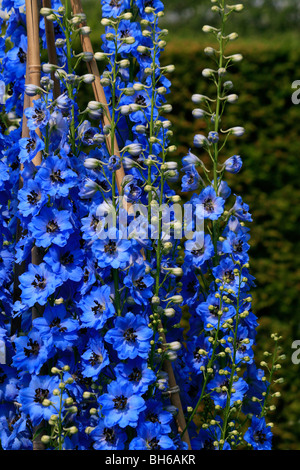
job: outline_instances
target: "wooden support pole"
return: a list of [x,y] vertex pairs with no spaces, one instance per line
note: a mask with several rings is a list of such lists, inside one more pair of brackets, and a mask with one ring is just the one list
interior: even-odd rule
[[[48,61],[50,64],[57,65],[57,56],[55,44],[55,35],[54,31],[53,22],[49,21],[45,16],[45,28],[47,47],[48,57]],[[55,72],[51,72],[51,77],[54,83],[53,96],[55,100],[61,93],[59,80],[55,76]],[[42,0],[43,8],[51,8],[51,0]]]
[[[38,86],[40,86],[41,65],[40,58],[39,24],[39,9],[37,0],[25,0],[27,33],[28,45],[27,59],[28,83]],[[41,440],[43,424],[40,424],[38,427],[34,428],[34,433],[37,433],[37,437],[33,441],[33,450],[44,450],[45,447]],[[31,259],[32,263],[37,265],[42,262],[42,255],[37,247],[33,247],[31,253]],[[32,319],[36,318],[42,315],[43,309],[36,303],[32,310]],[[34,165],[40,165],[42,161],[42,156],[40,151],[33,160]],[[37,97],[30,98],[30,106],[32,106],[32,101]]]

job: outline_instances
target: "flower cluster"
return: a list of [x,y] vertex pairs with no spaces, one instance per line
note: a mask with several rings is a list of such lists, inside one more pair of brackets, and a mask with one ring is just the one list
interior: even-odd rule
[[[224,26],[231,13],[240,10],[240,5],[224,6],[224,0],[213,2],[222,19],[221,29],[205,26],[218,40],[219,50],[208,48],[207,53],[216,60],[217,70],[205,69],[202,73],[216,84],[216,99],[194,94],[193,102],[204,106],[193,111],[194,117],[206,120],[207,135],[195,135],[194,146],[207,151],[212,161],[213,180],[201,158],[190,152],[183,159],[182,192],[193,191],[189,205],[194,217],[182,224],[177,212],[181,199],[169,185],[179,179],[178,163],[169,159],[176,147],[171,144],[171,123],[164,115],[172,110],[166,99],[171,84],[167,76],[175,66],[160,66],[160,56],[166,44],[167,30],[159,28],[159,20],[165,12],[161,0],[102,0],[102,24],[105,28],[101,51],[73,53],[72,41],[76,34],[86,37],[90,32],[84,13],[73,13],[69,2],[52,1],[52,8],[41,8],[40,35],[43,48],[48,49],[44,18],[53,26],[58,63],[42,63],[40,86],[25,82],[27,55],[26,21],[23,0],[3,0],[2,8],[6,10],[4,39],[10,39],[11,49],[5,53],[5,41],[0,43],[1,79],[5,85],[5,104],[1,109],[0,157],[1,289],[1,338],[6,346],[6,364],[0,366],[0,440],[3,449],[32,449],[38,444],[50,449],[143,450],[164,450],[213,448],[226,449],[248,444],[255,449],[270,449],[272,433],[265,420],[273,372],[280,367],[277,342],[268,378],[255,366],[253,348],[258,320],[251,309],[253,278],[249,271],[249,208],[239,195],[231,203],[231,190],[223,178],[225,172],[238,173],[242,165],[241,156],[235,155],[220,163],[221,153],[229,136],[243,134],[243,127],[220,130],[220,122],[226,104],[236,100],[236,95],[227,94],[233,84],[223,79],[229,65],[240,60],[240,55],[224,56],[224,46],[234,35],[225,35]],[[102,76],[89,73],[80,76],[81,63],[94,64],[101,62]],[[81,109],[83,90],[92,84],[99,93]],[[181,323],[182,311],[188,317],[189,327],[185,332]],[[246,431],[241,415],[252,418],[251,426]],[[183,407],[173,406],[175,394]],[[23,110],[21,102],[32,103]]]

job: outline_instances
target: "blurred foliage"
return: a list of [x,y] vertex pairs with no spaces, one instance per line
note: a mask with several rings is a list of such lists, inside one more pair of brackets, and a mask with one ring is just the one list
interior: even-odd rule
[[[283,397],[276,402],[277,408],[269,417],[274,423],[274,449],[300,450],[300,365],[293,365],[291,361],[293,340],[300,339],[300,294],[300,254],[297,227],[300,214],[300,189],[298,173],[300,169],[300,106],[293,105],[291,100],[293,80],[300,80],[300,53],[298,25],[300,21],[300,3],[296,0],[246,0],[244,13],[236,15],[229,32],[236,30],[243,38],[230,46],[228,52],[244,54],[244,61],[231,69],[228,79],[234,82],[234,90],[240,97],[237,104],[228,105],[222,128],[240,125],[247,129],[243,139],[229,138],[224,159],[234,154],[240,154],[245,162],[239,175],[229,175],[228,180],[233,193],[240,194],[250,206],[254,221],[251,225],[251,272],[256,278],[257,287],[253,290],[254,310],[259,319],[256,355],[262,361],[263,350],[272,350],[273,342],[270,338],[272,331],[281,334],[283,351],[287,357],[278,376],[283,376],[286,382],[278,387]],[[165,0],[166,15],[161,24],[170,30],[170,40],[162,56],[163,65],[172,63],[177,67],[171,77],[172,87],[168,100],[174,108],[169,117],[173,124],[174,137],[172,141],[178,148],[174,158],[181,159],[192,146],[194,133],[205,132],[205,122],[191,118],[193,106],[190,98],[193,93],[209,94],[212,90],[201,74],[203,68],[213,66],[203,52],[204,47],[211,44],[201,30],[204,24],[211,24],[210,0]],[[102,28],[100,24],[101,11],[98,0],[84,0],[84,5],[89,24],[92,28],[92,39],[95,51],[100,50]],[[190,196],[182,194],[185,199]]]
[[[260,326],[258,336],[257,357],[261,359],[264,350],[272,349],[272,342],[267,339],[273,331],[283,336],[283,352],[288,356],[281,371],[286,383],[281,389],[283,396],[271,418],[275,423],[275,447],[282,449],[300,449],[300,412],[299,393],[300,385],[299,366],[291,364],[291,343],[300,337],[299,311],[300,269],[300,246],[297,223],[300,216],[300,189],[298,173],[300,169],[299,151],[300,143],[300,107],[292,104],[292,82],[300,77],[300,49],[293,49],[287,44],[282,46],[253,42],[235,45],[228,52],[240,52],[246,59],[227,76],[235,85],[234,91],[240,96],[238,104],[228,105],[222,124],[223,129],[241,125],[247,129],[242,139],[233,138],[228,140],[223,159],[239,153],[245,162],[239,175],[229,175],[227,179],[234,194],[240,194],[250,207],[254,221],[251,225],[251,272],[256,278],[257,287],[253,290],[254,310],[259,319]],[[194,106],[190,99],[193,92],[212,96],[208,81],[201,77],[202,69],[211,65],[203,52],[204,44],[174,41],[168,45],[163,56],[163,64],[173,63],[177,66],[172,78],[172,91],[168,99],[174,109],[169,117],[173,124],[173,142],[178,148],[175,157],[181,159],[187,152],[189,148],[201,157],[201,153],[192,147],[194,133],[205,132],[205,123],[201,120],[194,120],[191,113]],[[209,165],[204,153],[203,160]]]
[[[298,0],[247,0],[243,2],[244,8],[242,13],[236,14],[230,18],[230,24],[232,29],[242,33],[244,37],[248,35],[271,35],[277,32],[281,33],[299,29],[300,15],[300,4]],[[202,25],[207,24],[218,25],[218,15],[210,11],[211,2],[208,0],[164,0],[166,14],[164,21],[172,34],[178,34],[191,36],[197,34],[199,30],[199,19]],[[233,4],[240,2],[228,2]]]

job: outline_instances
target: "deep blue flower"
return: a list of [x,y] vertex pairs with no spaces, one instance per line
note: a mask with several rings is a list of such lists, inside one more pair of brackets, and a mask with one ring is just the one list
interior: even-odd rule
[[109,364],[109,357],[101,338],[91,337],[87,345],[85,352],[81,356],[82,363],[83,369],[83,375],[86,377],[91,377],[97,379],[102,369]]
[[[199,196],[196,201],[198,205],[199,204],[203,205],[203,217],[212,220],[217,220],[223,212],[224,204],[224,198],[216,196],[215,190],[211,186],[207,186],[206,188],[202,190]],[[201,217],[202,213],[202,206],[198,211],[196,210],[197,215]]]
[[40,376],[35,376],[34,374],[28,386],[20,390],[19,396],[19,400],[22,406],[22,411],[29,416],[34,426],[37,426],[43,419],[47,421],[50,419],[51,415],[55,413],[53,406],[45,406],[42,404],[44,399],[50,400],[57,409],[59,408],[59,396],[53,395],[53,390],[58,387],[59,380],[58,377]]
[[234,174],[239,172],[241,168],[243,163],[241,157],[238,155],[234,155],[226,160],[224,163],[225,168],[229,173],[233,173]]
[[116,18],[117,17],[125,11],[123,10],[129,9],[130,7],[130,0],[101,0],[102,6],[102,13],[103,17],[112,17]]
[[21,336],[17,337],[15,341],[16,349],[16,353],[13,358],[13,365],[17,368],[23,371],[27,371],[31,374],[35,373],[38,374],[41,368],[45,363],[53,354],[53,350],[52,346],[48,344],[46,340],[44,341],[38,331],[33,329],[28,336]]
[[133,359],[137,357],[147,358],[150,348],[150,339],[152,338],[153,334],[152,330],[147,326],[147,321],[140,315],[135,315],[129,311],[124,317],[117,317],[115,323],[115,328],[110,329],[105,336],[105,341],[113,345],[114,348],[117,352],[120,359]]
[[200,186],[200,183],[201,179],[199,174],[194,165],[190,164],[192,165],[189,165],[188,169],[184,168],[185,174],[182,178],[182,188],[181,188],[183,192],[193,191],[197,190]]
[[37,128],[42,129],[48,124],[50,118],[50,114],[46,106],[45,102],[40,99],[36,100],[33,100],[33,107],[28,107],[30,108],[25,109],[24,113],[27,119],[27,125],[29,129],[33,131]]
[[22,301],[27,307],[31,307],[37,302],[41,305],[45,305],[49,296],[54,293],[55,289],[60,285],[60,280],[51,272],[47,268],[45,263],[41,263],[40,265],[29,264],[28,271],[22,274],[19,278],[20,282],[20,286],[22,291],[21,297]]
[[[229,391],[229,386],[230,369],[227,367],[223,369],[229,373],[229,375],[222,375],[218,371],[214,378],[209,382],[207,387],[210,392],[210,396],[213,401],[217,405],[221,406],[221,408],[225,408],[227,401]],[[234,403],[239,400],[243,400],[244,396],[248,389],[248,385],[243,378],[239,377],[238,379],[233,382],[232,390],[234,388],[234,393],[231,389],[230,406],[233,406]],[[226,390],[222,390],[221,391],[222,387],[226,387]]]
[[45,147],[43,140],[39,138],[35,131],[30,131],[30,136],[27,138],[21,138],[19,141],[20,151],[19,156],[21,164],[22,163],[24,163],[32,161],[35,156],[36,156],[38,152],[42,151]]
[[192,264],[197,267],[201,266],[214,255],[214,247],[210,235],[206,234],[205,236],[203,232],[196,232],[192,240],[187,240],[185,243],[185,253],[187,258],[187,262]]
[[154,283],[153,277],[145,272],[145,264],[138,265],[137,263],[129,268],[128,273],[123,282],[129,289],[130,294],[138,305],[146,305],[149,301],[153,294],[151,287]]
[[41,211],[39,215],[32,219],[28,226],[28,227],[31,232],[37,246],[46,248],[53,244],[57,245],[61,247],[65,246],[69,237],[73,230],[72,224],[70,221],[70,213],[64,209],[60,211],[54,208],[44,207]]
[[108,391],[99,397],[98,401],[101,406],[101,412],[104,416],[104,424],[109,427],[114,426],[118,424],[121,428],[125,428],[128,426],[137,427],[139,414],[145,409],[145,400],[140,396],[134,394],[132,385],[126,381],[112,381],[107,388]]
[[40,168],[37,173],[36,177],[36,181],[40,184],[42,189],[50,196],[59,197],[67,197],[69,193],[70,188],[74,187],[78,182],[77,174],[75,172],[68,168],[66,161],[58,156],[49,156],[46,160],[44,164]]
[[[220,319],[220,326],[229,319],[233,317],[236,313],[234,307],[226,304],[227,309],[225,310],[224,304],[222,309],[220,309],[220,299],[215,297],[215,295],[209,294],[205,302],[200,302],[196,309],[197,314],[202,318],[204,324],[204,328],[208,330],[212,329],[217,327],[219,319]],[[206,326],[209,324],[213,326],[210,327]],[[221,316],[218,312],[222,312]]]
[[149,423],[141,423],[137,430],[137,434],[138,436],[131,441],[129,447],[130,450],[148,450],[152,451],[165,450],[176,450],[175,444],[170,437],[161,433],[161,428],[159,423],[147,422]]
[[[128,381],[132,384],[134,393],[141,395],[145,393],[148,389],[149,385],[156,381],[156,375],[149,367],[148,369],[147,361],[139,357],[132,360],[128,360],[125,364],[124,362],[118,364],[115,368],[116,377]],[[149,401],[148,399],[147,406],[148,406]]]
[[127,437],[126,433],[121,429],[117,426],[109,427],[105,426],[103,422],[99,420],[99,423],[93,430],[90,435],[93,440],[94,440],[93,447],[96,450],[124,450]]
[[107,234],[107,238],[103,239],[98,239],[93,243],[92,248],[94,254],[98,261],[99,266],[103,268],[109,266],[116,269],[119,268],[124,268],[129,262],[131,254],[130,251],[132,244],[131,240],[127,240],[120,237],[120,232],[114,228],[111,228]]
[[115,315],[115,310],[112,302],[110,296],[110,287],[107,285],[99,287],[94,287],[89,294],[84,296],[79,303],[78,306],[83,313],[81,316],[81,321],[84,326],[90,328],[101,329],[109,318]]
[[48,342],[53,344],[57,349],[63,350],[73,345],[78,337],[77,331],[79,327],[78,322],[70,317],[67,312],[65,306],[62,304],[53,306],[48,305],[45,309],[42,317],[35,318],[33,321],[33,325],[39,332],[42,338]]
[[81,249],[75,246],[77,245],[69,241],[67,245],[64,247],[51,246],[49,250],[44,257],[44,261],[51,270],[64,282],[69,279],[73,281],[78,282],[82,279],[83,275],[83,269],[82,271],[83,261],[84,257]]
[[23,217],[34,216],[38,214],[41,209],[47,202],[47,198],[44,192],[41,191],[40,186],[35,180],[29,180],[22,189],[20,189],[18,193],[19,203],[18,208]]
[[251,426],[246,432],[244,436],[244,440],[250,444],[254,450],[271,450],[272,442],[272,434],[270,426],[266,425],[265,418],[258,418],[254,416],[252,419]]

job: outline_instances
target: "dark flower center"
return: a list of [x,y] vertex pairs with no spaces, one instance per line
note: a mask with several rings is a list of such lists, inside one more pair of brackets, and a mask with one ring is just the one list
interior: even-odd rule
[[149,441],[148,442],[149,447],[154,450],[156,450],[160,449],[159,440],[155,437],[153,438]]
[[126,341],[131,342],[135,342],[137,335],[136,336],[135,331],[133,328],[129,328],[124,332],[123,336]]
[[198,257],[204,254],[204,247],[201,247],[201,248],[197,250],[197,249],[191,251],[191,254],[196,257]]
[[140,290],[142,290],[146,289],[147,286],[146,285],[143,281],[143,277],[140,277],[140,278],[134,281],[133,284],[136,287]]
[[233,248],[235,252],[239,252],[239,253],[243,251],[243,246],[242,246],[243,244],[241,240],[240,241],[234,244],[233,247]]
[[49,395],[49,391],[50,390],[46,389],[39,388],[35,390],[35,394],[34,401],[37,403],[42,403],[44,399],[47,399]]
[[40,109],[36,108],[34,112],[33,117],[35,119],[37,123],[39,123],[43,121],[45,117],[45,113]]
[[25,63],[26,61],[27,56],[25,52],[24,52],[22,48],[20,48],[18,53],[17,55],[21,63]]
[[37,203],[40,198],[39,194],[36,191],[32,190],[27,196],[27,202],[28,200],[29,204],[34,205]]
[[58,182],[60,183],[64,183],[65,179],[61,177],[61,170],[55,170],[57,171],[53,171],[50,176],[51,181],[55,183]]
[[0,384],[3,384],[5,381],[7,377],[7,376],[4,372],[2,368],[0,368]]
[[146,105],[146,100],[144,96],[142,95],[138,95],[135,100],[135,103],[139,105],[144,106]]
[[127,404],[127,397],[124,397],[124,395],[119,395],[121,396],[116,397],[113,401],[115,405],[114,406],[115,409],[124,410]]
[[64,265],[72,264],[74,261],[74,256],[68,251],[62,255],[61,259],[61,263]]
[[113,429],[109,428],[104,428],[103,433],[104,436],[106,441],[112,444],[114,443],[116,439],[115,432]]
[[46,281],[44,277],[39,275],[40,274],[36,274],[35,277],[34,281],[32,283],[33,286],[40,289],[45,289],[46,285]]
[[59,227],[56,221],[54,220],[50,220],[47,225],[46,228],[47,233],[52,233],[58,230]]
[[149,421],[153,423],[160,422],[158,418],[158,415],[156,413],[152,412],[148,413],[146,418],[148,422]]
[[96,231],[99,221],[99,219],[98,219],[93,215],[92,214],[92,219],[90,225],[91,228]]
[[107,253],[112,254],[116,252],[116,242],[115,242],[111,240],[104,246],[104,252]]
[[121,38],[125,38],[130,37],[130,31],[127,29],[123,29],[125,30],[121,30],[120,34]]
[[235,276],[232,270],[226,270],[224,274],[224,278],[226,282],[230,282],[234,281],[235,277]]
[[102,354],[97,354],[94,352],[92,352],[91,357],[90,355],[89,361],[92,366],[96,366],[95,365],[103,362],[103,358]]
[[259,430],[254,433],[254,441],[260,444],[262,444],[267,441],[266,437],[266,434]]
[[204,208],[209,212],[213,212],[214,208],[213,202],[211,198],[207,198],[204,202]]
[[29,152],[34,149],[36,145],[36,141],[34,139],[30,138],[29,138],[26,145],[26,150]]
[[59,331],[62,332],[66,332],[67,330],[67,328],[66,327],[62,327],[61,324],[61,319],[57,317],[49,324],[50,328],[54,328],[55,327],[59,328]]
[[142,376],[142,372],[137,368],[133,368],[132,373],[128,375],[130,381],[135,382],[139,382],[141,380]]
[[96,300],[94,300],[95,307],[94,305],[91,309],[94,314],[95,315],[103,312],[104,310],[104,306],[101,304]]
[[39,352],[40,348],[40,346],[38,342],[36,341],[34,341],[30,338],[27,344],[27,347],[24,348],[24,353],[26,357],[30,357],[32,355],[37,356]]

